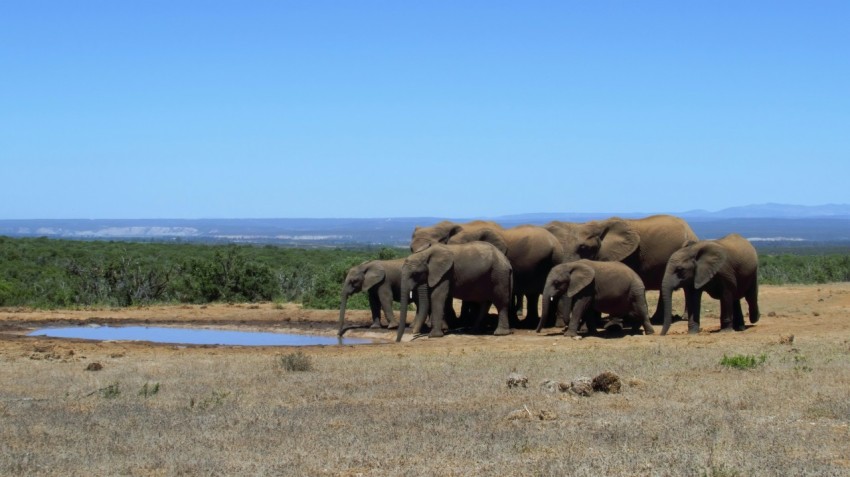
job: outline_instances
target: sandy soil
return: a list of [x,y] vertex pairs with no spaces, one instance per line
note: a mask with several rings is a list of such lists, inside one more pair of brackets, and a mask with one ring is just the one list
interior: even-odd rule
[[[742,333],[719,333],[718,302],[703,296],[703,331],[698,335],[687,335],[685,322],[675,322],[668,336],[627,336],[614,338],[594,337],[576,340],[563,337],[557,329],[549,329],[538,335],[530,330],[517,330],[508,337],[480,336],[455,334],[439,339],[417,338],[411,341],[411,334],[406,332],[404,344],[392,345],[396,331],[368,330],[369,311],[352,310],[347,313],[347,323],[365,325],[348,331],[346,336],[373,338],[378,345],[311,347],[311,352],[330,355],[357,353],[397,353],[400,345],[408,352],[418,349],[427,352],[460,346],[516,350],[524,348],[557,345],[584,347],[608,347],[612,348],[663,344],[675,347],[704,346],[722,342],[759,343],[775,342],[784,336],[794,335],[795,340],[841,342],[850,341],[850,283],[804,286],[762,286],[760,290],[760,304],[762,319]],[[0,354],[21,356],[39,349],[49,349],[57,356],[75,356],[81,353],[100,354],[120,353],[133,355],[174,350],[202,353],[215,352],[249,353],[258,351],[256,347],[180,346],[142,342],[97,342],[24,336],[27,332],[41,327],[98,324],[188,325],[221,328],[321,334],[334,336],[337,324],[338,310],[307,310],[293,304],[263,304],[223,304],[196,306],[160,306],[114,309],[56,310],[0,309]],[[655,292],[651,292],[650,308],[654,307]],[[676,302],[673,309],[681,309],[681,302]]]

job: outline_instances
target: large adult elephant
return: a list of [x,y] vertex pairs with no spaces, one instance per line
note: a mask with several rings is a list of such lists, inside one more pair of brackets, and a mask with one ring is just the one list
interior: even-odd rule
[[[495,228],[480,226],[473,229],[463,229],[449,238],[448,244],[467,243],[478,241],[489,242],[505,254],[512,266],[514,275],[514,296],[525,296],[527,303],[527,313],[523,322],[530,328],[536,326],[539,320],[538,307],[538,299],[543,290],[546,278],[552,268],[559,263],[563,254],[562,245],[555,236],[543,227],[530,225],[522,225],[510,228]],[[512,319],[518,318],[512,309]]]
[[[671,215],[656,215],[640,219],[624,219],[615,217],[604,220],[579,223],[552,221],[544,226],[561,242],[563,249],[562,264],[582,259],[622,262],[637,272],[647,290],[660,290],[667,262],[672,254],[689,243],[697,241],[697,236],[685,220]],[[663,317],[663,294],[661,294],[652,321],[657,324]]]
[[730,234],[720,239],[700,241],[689,245],[675,252],[668,261],[662,283],[662,294],[665,303],[663,328],[661,334],[666,334],[671,324],[671,294],[674,289],[683,288],[685,292],[689,326],[689,333],[697,333],[700,329],[700,316],[701,296],[703,291],[707,292],[712,298],[720,300],[720,311],[721,331],[744,331],[743,313],[740,300],[746,298],[749,309],[749,321],[756,324],[760,316],[758,305],[758,259],[756,250],[745,238],[737,234]]
[[[442,324],[444,308],[450,297],[480,304],[476,328],[480,329],[484,318],[491,304],[496,306],[499,314],[498,325],[494,334],[499,335],[509,334],[508,310],[512,294],[513,279],[511,266],[504,254],[491,244],[483,242],[449,245],[433,244],[424,250],[410,255],[403,264],[401,276],[401,302],[400,323],[404,323],[406,319],[408,297],[413,289],[427,285],[430,295],[432,325],[430,333],[431,337],[443,337]],[[419,314],[413,325],[413,333],[419,332],[425,316]],[[404,326],[398,326],[397,342],[401,340],[404,332]]]
[[419,252],[426,249],[432,245],[438,243],[447,244],[452,237],[462,232],[470,233],[482,229],[502,229],[501,225],[492,221],[475,220],[467,223],[459,223],[448,221],[442,221],[432,226],[422,227],[416,226],[411,239],[410,250],[414,253]]

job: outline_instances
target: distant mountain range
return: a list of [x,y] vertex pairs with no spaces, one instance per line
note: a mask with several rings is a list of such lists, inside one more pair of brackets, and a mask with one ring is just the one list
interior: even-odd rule
[[[430,225],[444,219],[436,217],[402,218],[258,219],[37,219],[0,220],[0,235],[15,237],[42,237],[87,240],[122,240],[263,243],[298,246],[407,246],[414,227]],[[761,204],[726,209],[715,212],[697,210],[673,214],[687,219],[697,235],[703,238],[717,238],[732,232],[737,232],[756,242],[850,242],[850,205],[803,206],[776,204]],[[581,213],[532,213],[495,217],[477,217],[496,221],[506,227],[527,223],[541,225],[553,220],[579,222],[616,216],[631,218],[643,217],[653,214]],[[463,223],[471,218],[449,218]]]

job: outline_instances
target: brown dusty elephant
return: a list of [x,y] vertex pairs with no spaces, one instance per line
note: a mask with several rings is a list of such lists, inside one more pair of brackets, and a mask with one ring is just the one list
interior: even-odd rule
[[[581,223],[574,223],[554,221],[544,225],[561,243],[564,251],[561,262],[566,263],[584,258],[591,260],[621,262],[627,265],[638,274],[647,290],[660,290],[667,262],[672,254],[687,244],[699,239],[685,220],[671,215],[655,215],[640,219],[624,219],[615,217],[604,220]],[[653,322],[659,323],[663,316],[663,293],[652,317]]]
[[683,288],[685,293],[689,333],[697,333],[700,329],[700,316],[701,296],[703,291],[707,292],[712,298],[720,300],[720,311],[721,331],[737,330],[742,332],[745,328],[740,299],[746,298],[749,309],[749,321],[756,324],[760,317],[758,305],[758,257],[755,248],[743,237],[737,234],[731,234],[716,240],[705,240],[690,244],[674,253],[669,259],[663,279],[661,290],[664,301],[664,322],[661,335],[666,334],[671,324],[671,296],[674,289]]
[[[633,319],[636,324],[642,325],[646,334],[653,334],[654,330],[649,321],[644,285],[637,273],[623,263],[592,261],[584,259],[555,266],[548,274],[543,292],[543,317],[548,316],[550,303],[560,300],[560,307],[565,314],[571,312],[568,326],[563,333],[567,336],[576,336],[580,320],[585,319],[585,312],[589,310]],[[537,329],[539,333],[545,320],[540,320]]]
[[449,221],[442,221],[432,226],[422,227],[416,226],[412,235],[410,247],[411,252],[414,253],[424,250],[430,246],[437,243],[447,244],[450,238],[463,231],[470,232],[483,228],[488,229],[503,229],[497,222],[476,220],[466,223],[457,223]]
[[[525,296],[527,300],[527,312],[524,323],[534,327],[539,320],[538,311],[538,299],[550,270],[559,262],[563,254],[562,245],[555,236],[543,227],[530,225],[522,225],[510,228],[477,227],[473,229],[464,229],[450,237],[448,244],[465,243],[476,241],[490,242],[505,254],[512,266],[514,275],[514,296]],[[519,319],[512,311],[511,319]]]
[[[494,246],[485,242],[473,242],[466,244],[448,245],[434,244],[420,252],[410,255],[405,261],[402,268],[401,289],[401,315],[400,322],[405,323],[408,297],[413,289],[419,286],[427,285],[430,295],[432,327],[430,333],[431,338],[443,336],[442,323],[444,310],[448,298],[452,297],[479,304],[479,314],[475,327],[480,330],[483,320],[492,304],[497,308],[499,317],[498,324],[494,334],[499,335],[509,334],[508,310],[512,293],[513,276],[510,264],[505,256]],[[419,333],[424,316],[419,313],[413,325],[413,333]],[[404,332],[404,326],[398,326],[397,342],[401,340]]]

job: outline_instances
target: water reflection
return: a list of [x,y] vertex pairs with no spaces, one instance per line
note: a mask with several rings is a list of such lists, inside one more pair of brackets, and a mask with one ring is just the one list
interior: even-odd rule
[[204,345],[272,346],[344,345],[373,343],[371,339],[343,338],[324,336],[264,332],[200,329],[138,326],[98,326],[96,327],[79,327],[45,328],[31,332],[27,336],[42,336],[58,338],[72,338],[94,340],[125,340],[148,341],[162,343]]

